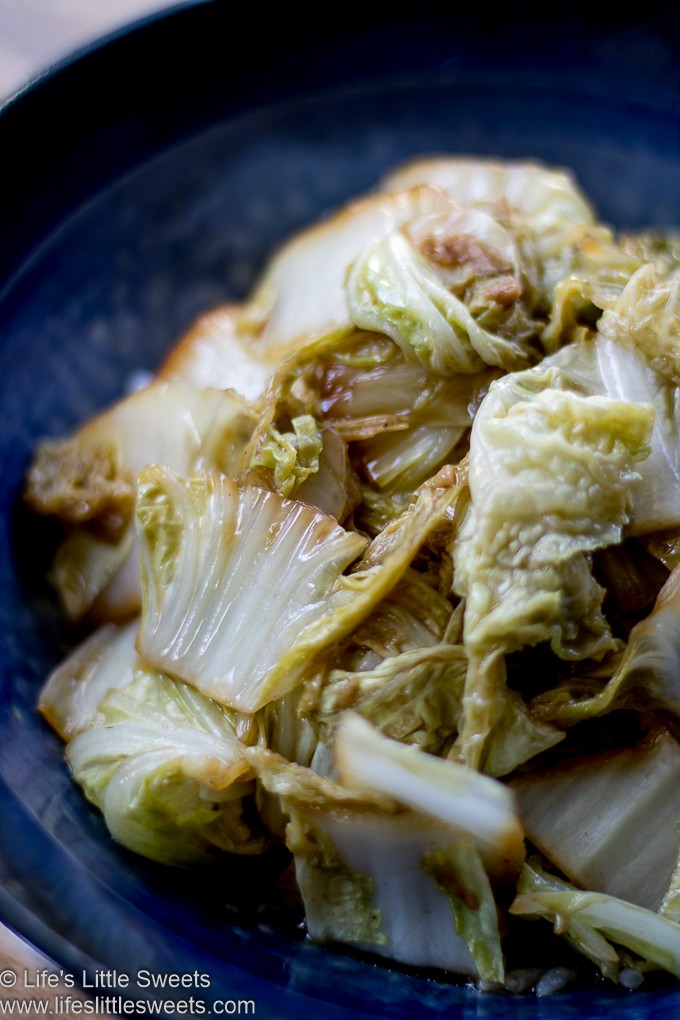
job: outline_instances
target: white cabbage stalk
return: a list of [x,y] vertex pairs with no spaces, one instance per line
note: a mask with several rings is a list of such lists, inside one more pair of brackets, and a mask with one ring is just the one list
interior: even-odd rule
[[636,477],[634,466],[648,454],[654,409],[601,397],[584,397],[549,387],[560,379],[556,369],[549,368],[494,383],[473,424],[469,460],[470,508],[453,547],[457,592],[466,597],[464,641],[470,660],[465,696],[460,751],[467,763],[479,768],[488,752],[488,738],[501,713],[504,682],[503,655],[549,640],[554,652],[564,659],[600,658],[616,645],[600,607],[604,592],[592,577],[588,554],[594,550],[621,541],[623,528],[629,520],[631,483]]
[[363,463],[368,477],[377,485],[388,492],[411,492],[426,479],[432,476],[444,460],[448,458],[465,433],[465,428],[440,428],[425,425],[393,432],[385,432],[363,442],[360,448]]
[[347,270],[367,243],[384,237],[396,228],[427,213],[450,208],[449,200],[439,191],[426,187],[418,187],[398,193],[365,198],[348,205],[333,216],[302,232],[284,245],[271,261],[241,317],[241,328],[244,332],[258,334],[258,345],[263,358],[280,358],[290,353],[306,341],[351,326],[345,299],[344,284]]
[[644,711],[664,711],[680,718],[680,567],[676,567],[662,587],[651,614],[633,627],[623,658],[604,688],[586,690],[584,682],[564,682],[534,699],[531,707],[541,718],[561,726],[570,726],[589,718],[599,716],[618,708],[629,708]]
[[93,726],[76,736],[67,747],[66,758],[89,799],[101,809],[113,837],[131,850],[163,863],[183,866],[212,861],[219,852],[258,853],[263,849],[263,839],[253,835],[241,817],[243,797],[252,793],[251,772],[227,711],[199,693],[155,671],[139,660],[133,681],[123,689],[110,691],[101,703]]
[[453,295],[430,266],[401,232],[396,231],[383,239],[366,246],[354,262],[347,278],[346,290],[347,304],[353,322],[358,327],[388,334],[409,358],[416,358],[430,371],[447,377],[457,373],[477,373],[487,364],[513,370],[526,367],[530,360],[520,344],[493,334],[479,325],[463,301]]
[[677,385],[680,381],[680,280],[675,276],[660,278],[651,264],[645,264],[631,278],[613,310],[606,310],[598,323],[598,331],[606,338],[638,354],[656,371]]
[[[616,981],[617,969],[614,947],[604,948],[602,941],[609,939],[680,978],[680,925],[658,914],[618,898],[600,893],[580,890],[560,882],[561,888],[545,889],[546,881],[541,882],[537,891],[530,887],[538,884],[532,876],[523,874],[518,887],[520,892],[509,909],[512,914],[546,918],[554,922],[556,933],[568,935],[571,944],[600,965],[604,975]],[[540,877],[550,881],[552,877],[541,873]],[[596,943],[594,938],[598,933],[601,939]],[[526,864],[527,873],[532,869]]]
[[389,796],[414,810],[447,824],[472,836],[490,875],[498,881],[516,876],[524,857],[523,831],[517,817],[512,792],[496,780],[473,771],[455,762],[438,758],[384,736],[359,715],[348,711],[336,730],[334,749],[342,783],[352,788]]
[[385,363],[368,369],[334,364],[332,368],[332,380],[328,391],[324,395],[321,407],[324,417],[332,420],[344,433],[350,429],[352,421],[396,417],[406,425],[427,425],[440,428],[469,427],[476,411],[492,380],[499,375],[498,371],[488,368],[476,374],[458,374],[446,379],[427,372],[421,364],[407,364],[400,354]]
[[165,468],[155,466],[140,475],[138,509],[143,556],[144,605],[138,648],[150,663],[198,687],[205,694],[242,711],[253,712],[296,686],[305,657],[296,651],[302,634],[332,612],[331,595],[339,575],[361,553],[366,540],[337,526],[336,522],[303,504],[288,501],[271,492],[249,487],[241,489],[226,476],[200,475],[185,482]]
[[242,310],[239,305],[223,305],[201,316],[173,348],[158,372],[159,378],[169,381],[186,383],[200,390],[217,389],[231,389],[250,402],[262,397],[268,380],[281,364],[281,359],[263,359],[248,337],[238,331],[238,323]]
[[[414,812],[393,816],[356,812],[318,812],[305,816],[314,823],[314,830],[328,833],[340,858],[353,875],[361,876],[370,883],[371,905],[379,916],[378,931],[372,940],[350,940],[358,947],[411,966],[432,967],[476,977],[478,969],[465,941],[457,932],[451,902],[422,868],[423,855],[444,850],[457,836],[450,828],[428,821]],[[295,859],[297,880],[304,899],[309,933],[315,941],[339,940],[338,922],[327,906],[328,894],[324,895],[324,876],[298,848]]]
[[202,475],[185,482],[159,466],[140,475],[139,513],[145,570],[145,603],[138,647],[149,662],[192,683],[212,697],[250,713],[291,690],[305,676],[314,673],[337,644],[351,633],[395,586],[432,530],[443,522],[461,491],[463,480],[447,488],[423,487],[414,505],[375,540],[357,571],[345,577],[341,572],[360,553],[365,541],[306,505],[285,500],[275,494],[250,487],[239,489],[229,478]]
[[677,822],[680,818],[680,745],[664,730],[657,731],[636,747],[573,760],[552,769],[527,775],[513,782],[521,819],[529,839],[571,879],[583,887],[623,898],[650,910],[657,910],[667,892],[678,858]]
[[292,496],[298,501],[310,504],[340,522],[344,521],[360,502],[359,482],[350,462],[346,445],[332,428],[321,428],[320,432],[322,447],[319,459],[319,468],[293,489]]
[[656,413],[651,439],[650,455],[638,468],[639,480],[633,482],[631,489],[633,500],[630,533],[634,535],[644,534],[680,525],[680,389],[664,375],[655,370],[641,352],[630,350],[603,336],[599,336],[596,343],[599,372],[606,395],[617,399],[652,404]]
[[496,909],[489,882],[470,839],[454,827],[413,811],[394,814],[394,804],[377,791],[363,794],[288,762],[263,748],[255,747],[243,751],[269,794],[280,799],[282,811],[292,819],[286,830],[287,844],[295,855],[296,875],[305,904],[309,934],[315,941],[342,941],[413,966],[428,966],[502,981],[502,962]]
[[593,222],[592,210],[568,171],[549,169],[536,163],[506,161],[501,163],[493,160],[443,156],[412,160],[384,177],[382,187],[388,191],[424,184],[443,189],[455,203],[463,207],[493,205],[505,201],[512,211],[519,213],[538,230],[549,228],[564,221],[589,224]]
[[106,623],[73,650],[69,656],[50,673],[41,692],[38,707],[47,720],[64,739],[68,740],[92,725],[100,703],[109,690],[120,688],[132,682],[137,656],[135,645],[140,621],[134,620],[122,628]]

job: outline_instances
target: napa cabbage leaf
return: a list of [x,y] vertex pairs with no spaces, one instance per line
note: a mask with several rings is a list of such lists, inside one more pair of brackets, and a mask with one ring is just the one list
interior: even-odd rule
[[586,955],[598,965],[605,976],[617,981],[619,958],[611,942],[626,947],[646,961],[655,964],[680,978],[680,925],[658,914],[615,897],[593,892],[584,892],[547,874],[535,864],[526,863],[518,885],[518,894],[509,911],[515,915],[547,918],[553,922],[556,933],[568,935],[572,946]]
[[630,484],[636,479],[635,465],[647,455],[653,420],[653,408],[600,397],[586,397],[551,387],[556,369],[550,367],[496,382],[479,410],[472,431],[469,463],[470,507],[453,546],[456,592],[465,598],[464,643],[470,659],[459,750],[468,764],[480,767],[488,752],[488,739],[505,706],[503,655],[548,640],[554,652],[564,659],[600,658],[617,645],[600,608],[604,593],[592,576],[588,554],[595,549],[620,541],[631,510]]

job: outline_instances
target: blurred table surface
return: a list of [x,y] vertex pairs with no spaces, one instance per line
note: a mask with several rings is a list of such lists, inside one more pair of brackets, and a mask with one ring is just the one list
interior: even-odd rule
[[[173,4],[167,0],[0,0],[0,99],[8,96],[48,67],[89,42],[126,24]],[[16,986],[0,988],[0,999],[53,998],[55,994],[87,998],[83,993],[60,984],[58,988],[40,989],[24,986],[24,970],[28,975],[28,982],[34,982],[34,972],[53,966],[46,959],[0,923],[0,972],[11,970],[17,974]],[[65,1020],[77,1014],[71,1010],[59,1011]]]
[[8,96],[47,67],[96,38],[112,31],[127,23],[138,19],[172,4],[172,0],[0,0],[0,97]]

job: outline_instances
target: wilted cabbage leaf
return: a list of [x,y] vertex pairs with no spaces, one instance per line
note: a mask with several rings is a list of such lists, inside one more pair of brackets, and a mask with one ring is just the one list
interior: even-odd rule
[[108,690],[125,686],[132,681],[137,658],[135,644],[139,628],[139,620],[134,620],[122,628],[106,623],[75,648],[68,657],[50,673],[41,692],[38,707],[47,720],[66,741],[91,726],[100,704]]
[[656,371],[676,384],[680,383],[680,279],[675,276],[660,278],[651,264],[645,264],[631,278],[613,309],[605,312],[598,324],[598,330],[604,337],[638,354]]
[[65,751],[74,775],[90,800],[102,810],[113,837],[128,848],[162,863],[184,866],[210,862],[221,852],[250,854],[262,852],[264,841],[242,818],[243,798],[253,793],[251,769],[243,756],[243,746],[235,736],[233,722],[226,709],[196,691],[138,661],[133,681],[121,690],[110,691],[100,705],[94,725],[74,738]]
[[454,545],[455,589],[466,598],[464,640],[470,659],[460,749],[468,765],[484,765],[488,738],[503,709],[503,655],[548,640],[555,654],[566,659],[599,658],[616,645],[600,607],[604,593],[591,575],[588,555],[592,550],[620,541],[629,516],[635,464],[646,456],[654,415],[651,407],[598,397],[584,397],[550,388],[552,368],[503,379],[493,386],[478,413],[472,431],[469,467],[471,506]]
[[315,419],[307,414],[294,418],[291,423],[293,431],[281,433],[272,424],[268,428],[264,442],[250,463],[250,467],[264,467],[273,469],[276,489],[283,496],[289,496],[294,487],[306,481],[311,474],[318,473],[323,442]]
[[644,959],[680,977],[680,925],[658,914],[617,898],[594,892],[584,892],[541,872],[534,866],[526,864],[518,886],[518,895],[509,909],[512,914],[547,918],[553,921],[556,933],[569,935],[572,946],[582,952],[599,965],[604,975],[616,982],[618,957],[611,945],[607,951],[602,943],[608,939],[627,948]]
[[402,232],[396,232],[366,247],[353,264],[346,285],[347,303],[352,320],[356,326],[388,334],[410,359],[416,358],[430,371],[447,377],[457,373],[477,373],[487,364],[511,370],[526,367],[534,358],[523,342],[536,331],[520,327],[515,338],[510,331],[508,336],[485,329],[477,320],[466,303],[455,295]]
[[239,326],[242,332],[255,335],[257,352],[265,358],[277,358],[290,353],[308,340],[351,325],[345,300],[344,285],[347,269],[367,243],[385,236],[398,227],[426,213],[449,207],[449,201],[440,191],[426,186],[404,190],[394,194],[371,196],[350,204],[331,217],[298,234],[275,254],[242,313]]
[[458,841],[441,850],[423,854],[421,867],[433,880],[437,888],[450,898],[455,918],[457,934],[467,943],[482,980],[501,983],[505,978],[498,923],[498,913],[493,893],[478,852],[472,842]]
[[595,682],[584,680],[565,681],[534,699],[532,709],[539,718],[566,727],[620,708],[638,709],[644,711],[665,711],[680,718],[680,571],[677,567],[667,580],[658,597],[652,613],[633,628],[623,657],[613,675],[603,688]]
[[318,710],[315,714],[323,741],[328,742],[344,711],[350,708],[364,716],[389,737],[434,753],[439,753],[457,730],[467,663],[467,658],[461,646],[438,644],[409,651],[385,659],[373,669],[355,673],[333,669],[321,694]]

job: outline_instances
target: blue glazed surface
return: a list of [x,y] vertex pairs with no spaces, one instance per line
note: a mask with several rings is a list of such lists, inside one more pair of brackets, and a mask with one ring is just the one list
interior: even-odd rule
[[205,999],[254,998],[258,1016],[280,1020],[320,1015],[334,1020],[352,1016],[569,1018],[667,1016],[680,1008],[680,992],[672,989],[632,994],[604,987],[542,999],[510,1000],[402,973],[310,944],[295,933],[225,911],[231,877],[199,879],[152,865],[117,847],[66,772],[61,743],[38,718],[34,706],[42,678],[75,639],[61,624],[55,603],[39,580],[44,550],[28,529],[17,499],[32,446],[43,434],[60,435],[119,395],[131,369],[152,368],[197,313],[219,302],[243,297],[271,248],[297,227],[368,187],[393,163],[420,152],[447,151],[539,158],[573,168],[605,219],[619,226],[680,224],[680,117],[670,101],[657,105],[600,92],[595,96],[567,77],[451,69],[335,89],[261,108],[203,130],[126,175],[74,212],[32,255],[3,293],[0,310],[0,914],[63,964],[76,970],[97,965],[129,972],[208,972],[212,982]]

